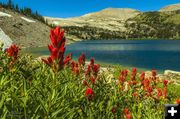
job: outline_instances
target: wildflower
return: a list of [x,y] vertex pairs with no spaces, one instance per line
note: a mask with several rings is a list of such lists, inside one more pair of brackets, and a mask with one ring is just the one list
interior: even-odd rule
[[132,69],[132,75],[135,76],[136,76],[137,70],[134,66]]
[[64,61],[64,64],[69,64],[69,63],[72,58],[72,53],[68,54],[70,55],[67,55]]
[[111,113],[116,113],[116,111],[117,111],[115,107],[113,107],[111,111],[113,112]]
[[137,96],[137,92],[134,92],[133,95],[135,98]]
[[14,44],[12,45],[8,48],[6,50],[8,56],[12,58],[13,62],[14,61],[17,59],[19,51],[19,48]]
[[162,96],[162,91],[159,87],[157,90],[157,94],[159,98],[160,97]]
[[180,99],[177,99],[176,102],[176,104],[180,104]]
[[88,84],[86,80],[84,80],[83,83],[84,86],[88,86]]
[[90,78],[91,83],[94,84],[95,84],[95,79],[92,75]]
[[153,90],[152,87],[153,86],[149,86],[145,89],[147,89],[147,92],[151,95]]
[[150,82],[149,79],[146,78],[143,82],[143,84],[144,88],[148,87]]
[[73,60],[71,63],[71,68],[72,72],[75,66],[75,62]]
[[163,93],[164,98],[168,97],[167,96],[167,88],[165,87],[164,86]]
[[156,70],[152,70],[152,77],[156,77]]
[[125,81],[125,77],[121,75],[120,77],[119,75],[119,79],[121,83],[124,83]]
[[50,32],[50,36],[51,44],[48,45],[48,48],[50,52],[50,57],[47,58],[49,59],[42,59],[43,62],[52,67],[53,71],[57,71],[63,68],[65,64],[68,64],[71,59],[71,54],[70,54],[64,59],[65,46],[65,42],[66,40],[64,36],[64,31],[62,31],[61,32],[60,27],[56,27],[55,29],[51,29]]
[[53,62],[50,56],[49,58],[48,56],[47,60],[43,59],[41,60],[44,62],[48,65],[51,66],[52,62]]
[[125,114],[129,113],[129,112],[128,108],[125,108],[124,111]]
[[128,74],[128,70],[122,70],[121,73],[121,75],[126,77]]
[[80,72],[79,66],[78,63],[75,63],[74,68],[73,66],[73,71],[75,74],[79,74]]
[[83,53],[78,59],[79,64],[83,66],[85,65],[85,54]]
[[145,76],[145,72],[143,70],[140,76],[140,79],[141,81],[144,80]]
[[89,64],[88,67],[85,71],[85,75],[86,75],[90,76],[91,70],[91,66]]
[[168,80],[163,80],[164,87],[166,87],[167,86]]
[[94,58],[91,58],[90,61],[90,65],[93,66],[94,66]]
[[126,119],[132,119],[130,111],[129,112],[128,108],[125,108],[124,111]]
[[86,90],[85,94],[88,99],[91,100],[92,100],[94,93],[92,89],[93,88],[88,87]]
[[93,71],[95,75],[97,75],[99,71],[100,67],[100,65],[98,64],[94,64],[92,68]]

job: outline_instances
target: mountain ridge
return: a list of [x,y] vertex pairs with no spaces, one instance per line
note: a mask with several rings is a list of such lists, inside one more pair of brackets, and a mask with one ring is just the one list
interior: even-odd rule
[[[107,8],[100,11],[86,14],[79,17],[67,18],[55,18],[45,17],[45,21],[46,20],[48,24],[55,26],[60,26],[64,28],[67,32],[68,35],[74,36],[74,38],[78,40],[85,39],[103,39],[101,38],[111,39],[116,38],[121,39],[138,38],[142,39],[146,38],[153,39],[165,38],[170,39],[178,39],[180,38],[178,28],[179,30],[180,21],[179,23],[180,16],[179,9],[174,9],[174,5],[175,7],[179,6],[179,4],[175,5],[174,4],[168,6],[168,10],[173,9],[170,11],[166,12],[167,6],[162,8],[163,10],[147,12],[141,12],[137,10],[129,8]],[[162,31],[166,31],[170,36],[168,36]],[[165,29],[172,29],[175,31],[168,31]],[[151,24],[151,22],[153,23],[155,24]],[[137,33],[134,35],[132,34]],[[145,19],[147,20],[142,20]],[[174,32],[176,33],[171,33]]]

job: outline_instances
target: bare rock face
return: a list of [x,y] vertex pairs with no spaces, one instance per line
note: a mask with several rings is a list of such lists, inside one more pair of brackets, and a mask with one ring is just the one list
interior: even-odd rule
[[[28,17],[14,11],[5,9],[4,8],[0,8],[0,24],[1,32],[0,36],[1,40],[6,41],[10,41],[6,39],[11,39],[13,43],[14,43],[22,47],[36,47],[47,46],[47,45],[49,42],[49,30],[50,30],[49,26],[48,26],[41,22],[32,18]],[[7,37],[2,36],[2,32],[4,35],[5,33]],[[6,42],[4,43],[7,44]]]
[[0,29],[0,44],[3,44],[3,50],[8,47],[12,44],[12,40],[5,34],[1,28]]
[[160,12],[169,12],[173,11],[180,10],[180,2],[179,4],[175,4],[164,7],[161,9],[160,8]]

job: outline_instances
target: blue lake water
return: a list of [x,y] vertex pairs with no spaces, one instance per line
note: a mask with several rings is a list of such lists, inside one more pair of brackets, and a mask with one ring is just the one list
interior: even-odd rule
[[[180,71],[180,40],[127,40],[93,40],[91,41],[83,41],[74,43],[67,46],[66,47],[66,53],[72,52],[73,54],[73,58],[77,58],[81,53],[85,53],[88,59],[92,57],[94,57],[96,61],[113,64],[117,64],[122,65],[129,67],[137,67],[147,69],[151,69],[164,70],[168,69],[173,70]],[[34,49],[30,52],[41,55],[45,55],[49,54],[49,51],[45,48],[36,48],[38,49]]]

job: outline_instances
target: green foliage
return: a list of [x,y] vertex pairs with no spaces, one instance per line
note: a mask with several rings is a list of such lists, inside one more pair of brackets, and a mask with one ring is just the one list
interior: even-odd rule
[[[179,11],[173,11],[175,12],[170,12],[166,13],[162,12],[146,12],[139,15],[134,18],[130,19],[126,22],[126,26],[129,30],[130,31],[128,35],[129,38],[149,38],[162,39],[160,38],[167,39],[180,39],[180,33],[179,28],[180,30],[180,25],[179,20],[177,20],[179,17]],[[128,23],[131,21],[133,23]]]
[[[132,96],[133,88],[127,91],[122,91],[120,87],[117,83],[118,78],[115,74],[116,79],[108,83],[107,75],[103,73],[98,74],[99,79],[96,82],[92,87],[95,94],[93,100],[88,100],[85,95],[85,91],[86,87],[82,83],[84,78],[84,74],[82,71],[79,75],[75,75],[68,66],[64,69],[57,73],[54,73],[51,68],[39,61],[33,60],[30,55],[20,56],[14,63],[10,68],[9,64],[11,61],[4,52],[0,51],[0,119],[10,118],[17,119],[21,118],[26,119],[40,119],[46,119],[69,118],[67,119],[76,118],[84,119],[101,118],[107,119],[114,118],[124,118],[123,108],[128,108],[131,113],[133,118],[137,119],[148,118],[152,118],[161,119],[163,116],[163,105],[166,103],[173,103],[175,99],[180,98],[171,89],[175,85],[170,84],[168,89],[170,90],[169,94],[168,99],[164,100],[165,99],[156,100],[150,97],[144,97],[136,98]],[[116,109],[116,113],[112,113],[112,108]],[[138,90],[140,94],[142,90]],[[114,72],[119,72],[120,69]]]

